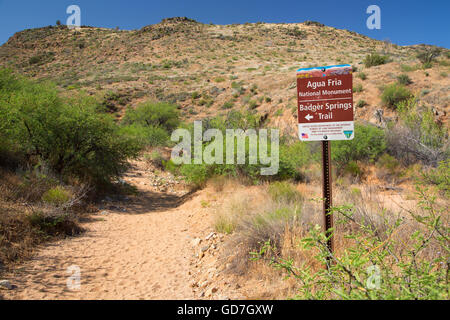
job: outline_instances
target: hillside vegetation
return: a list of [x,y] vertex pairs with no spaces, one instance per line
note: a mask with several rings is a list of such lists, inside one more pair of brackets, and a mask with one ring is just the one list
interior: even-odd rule
[[[132,160],[143,159],[155,175],[169,173],[182,178],[193,191],[213,186],[214,192],[243,189],[236,202],[226,192],[220,201],[208,199],[200,205],[214,216],[215,231],[227,236],[226,244],[232,249],[222,252],[230,273],[246,278],[251,270],[261,270],[273,280],[287,275],[293,278],[294,297],[311,299],[448,299],[449,241],[448,214],[450,144],[448,133],[450,50],[425,45],[401,46],[372,39],[348,30],[340,30],[309,21],[297,24],[277,24],[207,25],[185,18],[171,18],[138,30],[126,31],[87,27],[72,31],[64,26],[52,26],[18,32],[0,47],[0,165],[0,269],[29,257],[33,247],[42,242],[83,232],[80,222],[87,219],[88,213],[97,211],[105,195],[137,195],[137,188],[122,179]],[[353,65],[356,132],[354,140],[332,142],[333,179],[336,186],[336,239],[342,249],[332,254],[323,245],[327,240],[320,230],[318,194],[312,190],[320,184],[320,144],[298,142],[295,70],[301,67],[340,64]],[[260,176],[261,164],[176,164],[167,156],[174,144],[170,139],[171,132],[179,127],[193,131],[193,120],[200,120],[205,128],[230,129],[281,129],[279,171],[274,176]],[[408,208],[385,209],[377,200],[363,194],[368,186],[384,190],[403,190],[415,202]],[[374,265],[382,267],[384,290],[369,291],[366,268]],[[202,142],[201,148],[207,148],[210,142]],[[328,262],[328,272],[322,267]]]

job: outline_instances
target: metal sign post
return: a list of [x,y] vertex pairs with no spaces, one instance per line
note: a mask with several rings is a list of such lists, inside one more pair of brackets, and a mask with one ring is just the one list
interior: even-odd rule
[[[335,66],[319,67],[300,69],[297,72],[298,118],[299,140],[304,141],[322,141],[323,196],[324,229],[328,239],[327,246],[332,254],[334,250],[334,244],[332,231],[333,225],[333,217],[331,211],[332,203],[331,146],[330,140],[350,140],[354,138],[354,113],[352,83],[352,68],[349,64]],[[327,257],[328,267],[330,264],[331,257]]]
[[332,185],[331,164],[330,160],[331,156],[331,145],[330,141],[322,141],[322,160],[323,182],[323,206],[324,220],[325,232],[327,237],[332,236],[327,240],[327,245],[330,252],[334,252],[334,238],[329,230],[333,227],[333,216],[330,210],[332,206]]

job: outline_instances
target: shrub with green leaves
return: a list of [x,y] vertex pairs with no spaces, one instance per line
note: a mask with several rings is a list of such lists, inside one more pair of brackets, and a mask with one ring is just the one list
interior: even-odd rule
[[398,83],[402,85],[406,86],[412,83],[412,81],[408,75],[406,74],[402,74],[397,77],[397,79]]
[[358,84],[354,86],[353,87],[353,92],[362,92],[364,89],[362,84]]
[[53,188],[52,188],[45,192],[42,196],[42,201],[49,204],[53,205],[58,206],[62,205],[70,200],[71,196],[69,192],[64,188],[61,186],[57,186]]
[[362,108],[367,105],[367,102],[366,101],[361,99],[360,101],[359,99],[356,105],[357,108]]
[[302,239],[297,250],[301,250],[306,260],[302,265],[295,265],[293,258],[280,258],[278,244],[272,240],[266,240],[260,243],[260,249],[250,252],[251,260],[264,260],[278,270],[284,270],[289,276],[299,281],[299,288],[295,299],[343,300],[449,300],[449,289],[450,229],[445,214],[445,208],[440,208],[426,190],[417,188],[421,199],[415,212],[410,212],[410,217],[389,218],[381,213],[382,225],[376,226],[370,220],[358,218],[354,206],[348,205],[332,208],[335,219],[334,235],[339,229],[346,241],[346,247],[331,252],[327,245],[328,238],[319,225],[312,226]]
[[407,100],[413,96],[413,94],[401,84],[393,83],[394,84],[387,85],[383,90],[381,97],[381,99],[384,105],[392,109],[396,109],[398,104],[403,101]]
[[367,79],[367,75],[363,72],[359,72],[357,76],[359,78],[364,81],[365,80]]
[[339,172],[347,166],[351,161],[364,161],[373,162],[385,151],[386,147],[385,135],[383,130],[371,125],[364,125],[356,123],[355,126],[355,135],[353,140],[345,141],[332,141],[332,159],[337,166]]
[[417,55],[417,57],[424,67],[428,68],[431,67],[432,63],[441,53],[441,49],[434,47],[428,47],[430,48],[421,49],[421,50]]
[[9,146],[9,152],[21,155],[25,165],[33,165],[41,161],[45,162],[53,172],[66,177],[75,177],[97,184],[111,181],[127,168],[128,164],[127,160],[138,155],[141,147],[137,141],[132,137],[121,135],[120,129],[112,117],[106,114],[97,113],[97,102],[91,98],[80,94],[70,98],[62,99],[53,85],[46,83],[37,83],[20,78],[3,69],[0,73],[0,115],[3,121],[0,125],[0,137],[3,142],[0,146]]
[[[311,155],[309,149],[305,143],[299,142],[289,144],[281,142],[279,149],[279,166],[277,174],[268,176],[261,175],[261,169],[269,166],[262,164],[258,159],[256,164],[249,164],[249,157],[250,141],[247,137],[245,140],[245,164],[237,164],[235,159],[235,164],[195,164],[193,163],[180,165],[179,172],[184,175],[187,181],[196,187],[200,187],[204,185],[209,178],[222,175],[232,177],[243,177],[250,182],[255,183],[259,181],[291,179],[300,180],[303,178],[302,168],[311,160]],[[223,158],[225,163],[226,155],[226,129],[240,129],[244,130],[253,129],[257,132],[262,124],[260,119],[257,115],[250,113],[243,113],[236,111],[231,111],[224,117],[218,117],[202,121],[204,131],[210,128],[214,128],[220,130],[224,136]],[[204,150],[211,142],[205,142],[201,145]],[[235,145],[233,157],[236,159],[238,150]],[[268,151],[270,155],[271,149],[270,140],[269,140]],[[189,125],[189,130],[193,131],[193,126]],[[259,138],[256,146],[259,151]]]
[[425,182],[431,184],[436,185],[439,191],[448,198],[450,197],[450,160],[449,159],[440,162],[437,168],[431,168],[428,170],[421,173],[421,179]]
[[137,124],[142,126],[151,127],[160,127],[165,129],[169,132],[177,128],[180,123],[179,117],[179,113],[176,106],[172,104],[163,102],[147,102],[137,106],[135,109],[128,109],[126,113],[122,122],[125,125]]
[[388,62],[388,57],[374,53],[367,55],[364,60],[364,64],[367,68],[384,64]]
[[268,193],[275,201],[288,203],[295,202],[299,202],[303,201],[303,197],[301,193],[296,189],[294,185],[288,182],[284,181],[278,181],[270,184],[268,188]]
[[386,133],[388,152],[407,165],[420,161],[426,165],[437,166],[439,162],[448,158],[450,154],[447,131],[443,125],[435,121],[435,116],[432,110],[424,106],[419,105],[417,99],[413,98],[400,102],[397,109],[400,118],[397,123],[388,125],[386,129]]

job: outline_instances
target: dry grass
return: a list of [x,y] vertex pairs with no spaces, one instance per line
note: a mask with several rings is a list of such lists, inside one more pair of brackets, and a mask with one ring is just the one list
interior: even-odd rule
[[14,173],[3,169],[0,173],[2,177],[0,184],[0,272],[14,263],[28,258],[36,245],[53,239],[80,234],[83,230],[79,225],[81,211],[86,211],[86,206],[82,201],[88,189],[80,187],[71,187],[60,185],[58,181],[43,175],[27,172]]
[[[270,254],[278,259],[292,259],[295,266],[308,266],[313,270],[321,270],[325,266],[313,258],[314,252],[303,250],[299,244],[314,224],[323,224],[322,205],[320,198],[321,187],[301,184],[295,188],[301,190],[302,196],[294,201],[276,199],[269,192],[270,186],[263,186],[252,192],[235,194],[225,200],[223,206],[215,210],[216,227],[219,232],[226,230],[231,234],[227,241],[223,261],[228,264],[228,272],[243,278],[241,282],[263,281],[264,285],[251,289],[255,298],[268,299],[285,298],[294,294],[298,283],[292,279],[284,281],[286,274],[268,265],[264,260],[250,261],[250,252],[259,250],[263,243],[269,239],[276,250]],[[359,185],[348,188],[335,187],[334,194],[335,206],[350,204],[354,207],[354,224],[351,220],[344,224],[335,223],[335,247],[337,256],[354,244],[346,235],[353,231],[359,230],[358,224],[363,222],[377,232],[383,240],[385,230],[391,227],[398,218],[402,218],[403,222],[396,233],[391,235],[397,244],[393,249],[395,254],[401,254],[411,247],[411,234],[422,227],[406,212],[412,210],[417,214],[421,214],[417,208],[417,200],[407,200],[402,196],[389,195],[371,186]],[[421,258],[432,259],[439,255],[438,246],[431,243],[429,247],[421,253]],[[285,210],[284,214],[274,215],[277,210]],[[444,217],[448,226],[448,214]],[[335,220],[339,219],[336,215]]]

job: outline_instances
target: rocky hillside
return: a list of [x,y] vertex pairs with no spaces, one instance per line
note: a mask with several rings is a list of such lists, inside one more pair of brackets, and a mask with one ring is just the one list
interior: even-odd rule
[[[385,41],[378,41],[348,30],[341,30],[310,21],[296,24],[268,24],[264,23],[233,25],[207,25],[185,18],[169,18],[158,24],[146,26],[139,30],[126,31],[89,27],[83,27],[78,30],[69,30],[64,26],[39,28],[18,32],[0,47],[0,66],[5,66],[31,77],[52,80],[62,88],[73,90],[82,89],[102,100],[105,106],[120,117],[127,106],[134,106],[142,101],[151,99],[169,101],[179,105],[186,120],[199,119],[235,110],[250,109],[269,119],[272,124],[292,134],[296,131],[296,96],[295,69],[302,67],[350,63],[355,69],[354,83],[355,89],[356,119],[377,122],[377,110],[387,117],[396,116],[383,107],[380,98],[380,86],[397,81],[398,75],[407,74],[412,81],[408,88],[420,97],[421,103],[434,109],[437,119],[446,124],[449,110],[450,66],[448,49],[442,48],[443,52],[429,69],[423,69],[415,56],[427,46],[398,46]],[[388,56],[388,63],[370,68],[364,66],[363,61],[366,55],[374,52]]]

